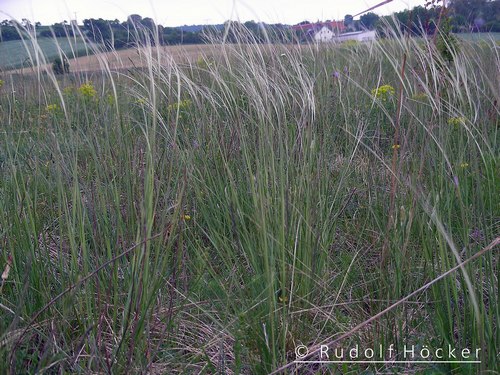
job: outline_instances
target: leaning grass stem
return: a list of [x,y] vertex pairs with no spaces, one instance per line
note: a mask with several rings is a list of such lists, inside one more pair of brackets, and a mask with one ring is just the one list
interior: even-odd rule
[[[399,150],[400,146],[400,136],[401,114],[403,103],[403,97],[404,93],[403,88],[403,83],[405,76],[405,72],[407,56],[404,53],[403,57],[400,78],[401,76],[400,83],[396,117],[395,121],[395,130],[392,149],[392,165],[390,199],[390,203],[388,215],[388,222],[386,232],[388,234],[392,229],[394,222],[394,211],[397,183],[396,185],[397,165],[398,155],[405,150]],[[388,253],[389,236],[387,235],[382,248],[381,261],[381,266],[384,267],[387,261]]]
[[[308,354],[300,359],[304,361],[316,354],[320,351],[321,345],[326,345],[327,347],[331,347],[365,327],[371,323],[377,320],[400,305],[406,302],[420,293],[428,289],[433,285],[458,270],[465,267],[469,263],[474,260],[493,250],[500,245],[500,237],[497,237],[494,241],[477,253],[430,281],[424,285],[386,308],[368,319],[359,324],[347,332],[332,340],[326,340],[325,343],[318,344],[308,349]],[[271,372],[271,375],[281,373],[293,366],[297,366],[296,362],[291,362]]]

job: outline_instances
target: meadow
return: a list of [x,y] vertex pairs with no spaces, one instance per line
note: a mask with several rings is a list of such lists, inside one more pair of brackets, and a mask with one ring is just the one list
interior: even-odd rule
[[[99,58],[99,68],[57,76],[44,64],[33,74],[0,76],[0,306],[0,373],[142,373],[161,374],[374,373],[471,374],[497,371],[500,346],[499,314],[500,182],[499,163],[500,48],[495,41],[460,41],[448,61],[439,53],[432,40],[414,39],[395,33],[392,38],[365,44],[305,45],[298,48],[256,44],[242,31],[237,44],[213,44],[203,57],[179,61],[155,45],[139,47],[134,52],[144,64],[120,71]],[[329,345],[331,360],[334,348],[359,348],[364,353],[352,363],[294,363],[295,359],[318,360],[322,345]],[[364,348],[385,348],[378,364],[356,362],[370,359]],[[439,361],[438,348],[451,360],[448,348],[455,348],[456,361]],[[416,355],[408,362],[404,354],[409,346]]]

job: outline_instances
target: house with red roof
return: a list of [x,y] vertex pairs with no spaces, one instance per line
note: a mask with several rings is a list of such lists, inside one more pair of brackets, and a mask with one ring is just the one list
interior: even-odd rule
[[344,32],[346,28],[343,21],[329,21],[327,22],[304,23],[292,26],[292,30],[297,32],[301,32],[306,39],[313,40],[320,42],[324,42],[331,41],[338,35]]
[[376,39],[376,31],[371,30],[367,30],[348,32],[348,28],[345,26],[343,21],[329,21],[327,22],[305,23],[292,26],[292,30],[297,32],[302,41],[329,42],[343,42],[351,40],[362,42],[372,41]]

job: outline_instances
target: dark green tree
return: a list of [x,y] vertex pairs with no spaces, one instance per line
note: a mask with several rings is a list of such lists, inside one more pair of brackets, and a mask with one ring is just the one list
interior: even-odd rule
[[83,21],[84,31],[85,29],[89,38],[98,43],[104,44],[108,46],[111,44],[112,36],[111,34],[112,32],[109,22],[101,18],[97,19],[84,19]]
[[360,23],[363,28],[370,29],[370,30],[375,28],[376,24],[380,17],[376,14],[372,12],[370,12],[365,14],[360,17]]
[[60,75],[69,73],[69,63],[66,58],[67,57],[59,58],[61,57],[56,57],[53,62],[52,67],[53,71],[56,75]]
[[353,16],[349,14],[344,16],[344,25],[348,30],[352,30],[354,26],[354,23]]
[[51,29],[41,31],[40,34],[41,37],[60,37],[73,36],[73,31],[71,27],[62,23],[55,23],[49,28]]
[[453,19],[452,24],[454,31],[462,30],[475,32],[488,31],[494,31],[500,28],[500,0],[450,0],[448,6],[450,10],[450,15]]
[[17,40],[21,39],[21,36],[22,30],[16,27],[14,22],[13,22],[9,20],[4,20],[0,22],[0,42],[2,41]]

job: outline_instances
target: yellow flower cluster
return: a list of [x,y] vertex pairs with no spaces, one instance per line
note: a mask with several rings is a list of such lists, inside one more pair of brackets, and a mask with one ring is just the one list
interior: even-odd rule
[[171,104],[167,107],[167,110],[170,112],[181,110],[180,111],[189,109],[192,103],[188,98],[177,103]]
[[114,95],[109,94],[106,96],[106,100],[108,104],[108,105],[112,106],[111,105],[115,104],[115,99]]
[[388,85],[384,85],[372,90],[371,92],[374,97],[383,101],[386,101],[395,94],[395,90],[392,86]]
[[92,84],[93,83],[88,82],[86,83],[81,85],[78,90],[84,97],[88,98],[92,98],[96,97],[97,93]]
[[49,104],[51,105],[47,105],[46,110],[48,112],[56,112],[58,109],[58,105],[56,104]]
[[212,60],[207,59],[202,56],[200,56],[197,60],[197,66],[202,69],[207,69],[213,65],[214,64],[210,61]]
[[283,303],[287,303],[288,301],[288,297],[284,296],[279,296],[278,298],[279,302]]
[[448,119],[448,124],[452,126],[459,127],[460,125],[464,125],[466,120],[464,117],[453,117]]
[[462,163],[461,162],[460,167],[464,169],[468,167],[470,165],[468,163],[464,162],[465,163]]

